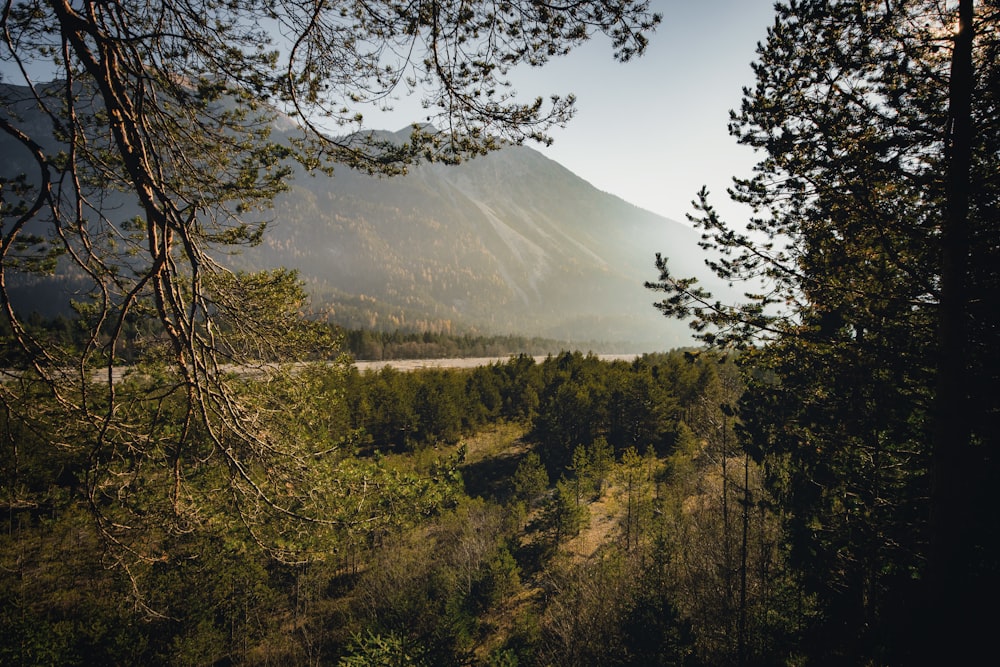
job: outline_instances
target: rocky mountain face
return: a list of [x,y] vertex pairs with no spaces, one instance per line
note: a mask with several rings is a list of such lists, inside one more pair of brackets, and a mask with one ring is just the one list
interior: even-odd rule
[[655,251],[665,253],[679,276],[705,273],[698,258],[697,233],[688,227],[639,208],[599,190],[539,152],[526,147],[510,147],[456,166],[429,164],[417,166],[404,176],[378,179],[343,168],[332,177],[299,175],[290,191],[278,198],[263,245],[247,250],[233,261],[240,268],[292,267],[299,270],[314,297],[315,304],[326,309],[333,320],[353,327],[458,330],[539,335],[577,341],[625,341],[657,349],[687,344],[687,328],[662,318],[651,305],[655,298],[642,284],[657,277],[653,264]]
[[[642,282],[658,278],[653,264],[656,251],[668,256],[676,276],[704,275],[694,229],[638,208],[593,186],[532,148],[512,146],[455,166],[430,163],[413,167],[407,175],[390,178],[370,177],[343,166],[332,175],[296,173],[291,189],[277,198],[263,243],[226,259],[233,268],[249,270],[282,266],[297,269],[313,297],[313,307],[334,322],[353,328],[520,334],[584,342],[630,343],[634,351],[661,350],[690,343],[686,326],[663,319],[651,305],[657,296],[644,288]],[[22,303],[49,315],[65,308],[67,278],[31,279],[13,287]],[[10,178],[27,171],[9,137],[0,136],[0,175]],[[109,193],[121,219],[127,218],[128,203]],[[30,118],[31,109],[17,109],[20,119]],[[408,131],[396,134],[404,141]]]

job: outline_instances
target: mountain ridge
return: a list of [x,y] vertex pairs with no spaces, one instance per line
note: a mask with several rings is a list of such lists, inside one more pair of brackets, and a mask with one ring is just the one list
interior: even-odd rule
[[[630,341],[673,346],[688,344],[687,328],[673,327],[656,312],[644,281],[656,278],[653,260],[656,250],[678,257],[682,275],[704,272],[687,260],[697,249],[698,233],[689,227],[640,208],[612,194],[600,190],[555,161],[525,146],[511,146],[457,165],[420,164],[404,175],[383,179],[340,168],[331,180],[297,177],[275,204],[275,219],[261,247],[246,250],[237,264],[248,267],[286,266],[300,270],[319,302],[332,308],[331,319],[361,327],[428,326],[431,320],[493,333],[519,333],[572,339]],[[345,295],[366,295],[370,299],[363,313],[347,306]],[[413,308],[424,313],[421,323],[411,321],[402,313]]]
[[[319,172],[308,174],[296,166],[288,191],[277,196],[262,243],[223,258],[232,269],[251,270],[285,267],[299,271],[319,315],[348,328],[512,334],[584,341],[632,342],[638,351],[652,351],[690,344],[689,331],[683,325],[665,319],[651,306],[655,298],[642,284],[657,277],[653,261],[657,250],[670,257],[672,271],[680,276],[707,274],[698,260],[698,233],[690,227],[640,208],[611,193],[603,192],[559,163],[526,146],[508,146],[453,166],[434,162],[411,166],[407,174],[388,178],[368,175],[337,164],[332,176]],[[79,297],[64,275],[53,281],[29,277],[13,289],[22,293],[20,301],[48,314],[69,296],[55,297],[57,288]],[[26,162],[17,158],[18,144],[0,136],[5,156],[0,175],[15,178]],[[273,124],[277,140],[284,140],[296,129],[291,118]],[[410,127],[394,132],[376,131],[379,137],[404,142]],[[116,202],[119,220],[128,218],[127,205]],[[50,135],[46,150],[54,154],[61,147]],[[30,109],[22,103],[16,112],[30,121]],[[5,89],[7,100],[19,98]]]

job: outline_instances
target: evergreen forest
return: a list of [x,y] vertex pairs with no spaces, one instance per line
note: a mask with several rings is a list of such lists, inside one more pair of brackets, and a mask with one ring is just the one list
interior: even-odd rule
[[[343,331],[314,316],[300,275],[285,268],[233,270],[223,258],[267,239],[270,210],[295,173],[399,175],[420,161],[453,164],[523,141],[544,142],[576,112],[574,96],[521,99],[512,82],[519,67],[539,67],[599,36],[622,64],[642,55],[662,21],[648,0],[549,2],[218,0],[0,0],[0,130],[6,149],[0,176],[0,663],[15,665],[971,665],[995,663],[994,633],[1000,618],[1000,430],[1000,319],[1000,4],[995,0],[792,0],[777,2],[728,132],[758,156],[752,176],[735,179],[727,195],[749,213],[746,221],[725,220],[707,188],[697,192],[689,222],[699,231],[705,274],[685,276],[687,264],[650,248],[649,308],[690,325],[693,346],[611,362],[538,338]],[[353,358],[494,353],[503,348],[506,360],[468,369],[358,370]],[[413,93],[429,115],[403,139],[365,130],[363,110]],[[15,295],[53,276],[73,284],[72,314],[50,317]]]
[[[162,534],[149,499],[135,499],[131,523],[145,522],[156,552],[128,562],[124,578],[81,496],[80,474],[87,469],[86,451],[70,449],[40,433],[18,432],[16,422],[5,418],[4,480],[7,502],[3,546],[3,664],[713,664],[793,652],[794,635],[816,612],[815,603],[786,571],[777,515],[763,486],[762,469],[738,448],[732,415],[742,389],[735,363],[716,354],[681,351],[615,363],[567,351],[538,363],[526,356],[470,370],[365,371],[321,364],[302,369],[280,394],[306,393],[310,408],[286,423],[287,437],[331,444],[330,434],[347,434],[325,458],[324,508],[331,521],[315,527],[294,558],[267,553],[228,520],[225,506],[200,508],[198,529]],[[148,379],[124,380],[119,391],[143,402]],[[169,399],[146,405],[164,414],[176,409]],[[170,482],[154,476],[143,479],[146,486]]]

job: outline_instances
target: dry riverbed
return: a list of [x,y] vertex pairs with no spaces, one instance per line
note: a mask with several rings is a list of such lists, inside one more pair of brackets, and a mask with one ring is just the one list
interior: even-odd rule
[[[353,365],[361,371],[370,370],[379,370],[387,366],[399,371],[409,371],[434,368],[441,369],[466,369],[489,365],[495,363],[503,363],[509,360],[513,355],[499,357],[479,357],[428,359],[409,359],[374,361],[369,360],[355,361]],[[631,361],[641,355],[634,354],[602,354],[596,356],[600,359],[606,361],[622,360]],[[534,356],[534,360],[538,363],[542,362],[548,357],[544,356]]]

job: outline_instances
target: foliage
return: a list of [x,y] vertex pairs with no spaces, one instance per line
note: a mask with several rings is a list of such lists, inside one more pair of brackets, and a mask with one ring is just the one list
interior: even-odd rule
[[363,329],[344,330],[344,349],[357,359],[377,361],[399,359],[416,359],[478,357],[501,357],[519,354],[536,356],[557,353],[567,347],[567,343],[544,338],[509,335],[482,335],[395,331],[388,332]]
[[512,481],[514,496],[530,505],[535,503],[549,487],[549,477],[537,453],[531,451],[519,462]]
[[468,500],[418,531],[395,540],[389,549],[383,550],[359,582],[355,596],[356,613],[388,633],[398,633],[423,648],[425,659],[432,664],[450,664],[463,661],[470,653],[482,623],[479,614],[498,602],[500,597],[517,591],[520,587],[517,567],[501,539],[508,527],[501,509],[480,500]]
[[412,657],[402,638],[392,633],[386,636],[376,635],[369,632],[366,636],[357,635],[348,650],[348,654],[342,657],[336,664],[340,667],[402,667],[410,665],[414,666],[424,664],[420,659]]
[[[790,573],[785,560],[779,516],[772,510],[772,498],[764,484],[763,469],[730,443],[727,451],[712,422],[724,414],[717,407],[692,429],[684,425],[675,451],[665,460],[664,487],[656,507],[660,515],[655,539],[661,552],[661,574],[680,618],[690,624],[696,654],[707,664],[751,663],[764,656],[779,656],[788,649],[786,635],[812,611]],[[708,431],[707,439],[695,435]]]
[[[302,402],[292,368],[269,363],[335,357],[329,335],[307,321],[304,294],[295,274],[284,271],[234,274],[222,268],[219,255],[261,241],[271,200],[285,189],[295,161],[307,170],[342,165],[375,174],[396,174],[418,158],[452,161],[526,139],[546,141],[545,130],[572,116],[573,99],[516,100],[507,76],[517,64],[541,65],[599,32],[610,36],[616,58],[624,61],[642,52],[660,17],[648,13],[648,2],[582,3],[555,10],[531,3],[457,5],[439,1],[413,8],[393,1],[347,7],[283,2],[104,3],[94,5],[18,0],[4,3],[0,56],[5,64],[0,129],[13,153],[0,176],[3,221],[0,248],[0,310],[7,358],[23,364],[23,371],[0,385],[0,402],[12,428],[47,432],[49,441],[73,454],[90,508],[121,564],[160,558],[164,539],[232,518],[276,557],[297,560],[310,547],[304,524],[332,527],[337,522],[323,505],[347,432],[324,441],[293,429]],[[79,285],[83,345],[67,345],[58,333],[29,330],[8,288],[57,271]],[[409,141],[399,146],[363,129],[360,109],[418,89],[443,131],[415,126]],[[128,381],[117,383],[128,335],[134,328],[151,334]],[[282,113],[293,115],[300,132],[275,132]],[[452,424],[426,437],[455,438]]]
[[[619,462],[603,435],[576,453],[577,464],[552,485],[538,452],[547,443],[513,438],[475,453],[477,474],[495,476],[480,488],[511,488],[476,499],[463,492],[459,478],[471,469],[462,459],[466,448],[482,447],[474,437],[452,446],[442,442],[384,454],[348,441],[331,457],[322,503],[331,524],[286,537],[287,523],[260,522],[254,534],[219,519],[187,533],[159,535],[159,559],[133,563],[129,570],[142,597],[137,599],[130,583],[99,564],[104,550],[97,524],[88,523],[71,475],[55,476],[44,458],[6,457],[32,492],[4,496],[45,502],[9,506],[9,528],[3,536],[0,616],[24,632],[0,643],[7,661],[44,661],[48,655],[61,664],[122,662],[156,664],[228,661],[235,664],[365,664],[408,659],[415,664],[680,664],[719,663],[734,657],[731,643],[719,639],[719,628],[739,628],[740,599],[725,598],[723,544],[741,545],[739,520],[722,521],[718,442],[704,452],[693,432],[712,434],[719,413],[706,410],[727,367],[710,354],[674,353],[644,357],[639,364],[595,362],[588,376],[593,383],[620,383],[623,372],[682,378],[660,388],[667,395],[687,395],[694,430],[681,423],[669,459],[625,449]],[[752,477],[748,600],[753,656],[781,656],[785,618],[800,602],[784,588],[775,550],[774,525],[757,477]],[[266,383],[274,406],[301,405],[289,414],[284,437],[325,439],[350,430],[354,416],[337,368],[306,367],[284,384],[269,378],[243,378],[244,384]],[[477,387],[538,382],[560,382],[557,357],[537,365],[515,358],[479,371],[390,373],[396,389],[406,394],[430,382],[454,382],[460,389],[441,396],[466,411],[483,393],[462,389],[478,375]],[[565,547],[576,532],[588,530],[585,519],[596,497],[615,515],[614,529],[588,559]],[[304,559],[282,565],[261,553],[252,539],[265,529],[274,542],[308,548]],[[378,383],[380,373],[351,374],[361,398]],[[744,496],[736,465],[730,471],[733,498]],[[20,452],[56,455],[35,443]],[[526,434],[530,425],[504,425],[504,431]],[[667,399],[667,406],[685,412],[679,400]],[[434,412],[447,421],[451,409]]]
[[609,444],[616,454],[630,447],[645,449],[650,446],[665,453],[672,442],[677,409],[659,376],[662,364],[669,364],[652,355],[636,360],[632,365],[622,362],[612,364],[606,369],[595,356],[566,352],[550,359],[541,369],[543,385],[539,398],[539,414],[533,421],[533,437],[541,443],[540,454],[551,476],[556,475],[572,465],[573,454],[579,446],[594,452],[595,443],[599,443],[598,450]]
[[743,350],[750,385],[739,407],[743,446],[764,466],[769,486],[785,517],[790,564],[818,609],[802,619],[806,650],[831,661],[901,663],[929,654],[944,662],[976,654],[981,618],[964,612],[986,603],[985,590],[995,590],[1000,569],[987,553],[995,552],[995,469],[992,388],[997,371],[996,318],[978,307],[984,286],[997,284],[996,241],[998,119],[995,106],[997,9],[993,3],[915,1],[891,2],[782,2],[754,67],[757,80],[732,118],[731,133],[763,155],[751,179],[737,180],[732,195],[755,210],[744,233],[721,220],[703,190],[693,219],[703,231],[710,265],[720,278],[747,286],[745,304],[725,305],[690,280],[674,277],[658,256],[659,281],[648,286],[667,295],[657,306],[668,316],[687,318],[705,342]]
[[589,515],[586,507],[578,502],[574,486],[564,479],[558,481],[555,486],[555,490],[547,497],[543,506],[539,525],[548,532],[552,539],[553,545],[557,547],[561,542],[577,535],[589,520]]

